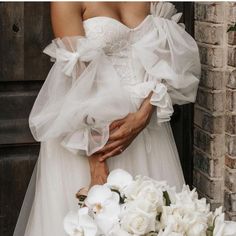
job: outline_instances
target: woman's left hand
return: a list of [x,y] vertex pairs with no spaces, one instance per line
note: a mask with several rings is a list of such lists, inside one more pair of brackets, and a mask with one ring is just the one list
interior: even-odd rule
[[108,141],[106,145],[96,153],[100,154],[99,161],[103,161],[107,159],[108,158],[115,156],[123,152],[132,142],[135,138],[146,126],[148,124],[153,111],[153,107],[149,102],[147,99],[146,103],[144,102],[140,110],[134,113],[129,113],[125,118],[112,122],[110,126],[110,133],[111,133]]
[[103,148],[98,151],[101,155],[99,159],[99,161],[103,161],[108,158],[119,154],[125,150],[131,143],[134,139],[145,126],[138,118],[136,113],[130,113],[124,118],[120,120],[113,121],[110,127],[110,132],[111,134],[107,143]]

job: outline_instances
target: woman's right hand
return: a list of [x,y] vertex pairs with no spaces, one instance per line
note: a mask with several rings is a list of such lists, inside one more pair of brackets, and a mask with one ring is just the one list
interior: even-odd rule
[[95,185],[101,185],[105,183],[106,183],[108,174],[109,174],[109,170],[106,161],[103,162],[99,161],[100,154],[94,154],[87,158],[89,158],[90,171],[91,179],[90,187],[94,186]]

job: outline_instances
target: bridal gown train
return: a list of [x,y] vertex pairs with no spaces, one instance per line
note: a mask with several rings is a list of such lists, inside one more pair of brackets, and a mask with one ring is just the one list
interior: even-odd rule
[[148,125],[136,138],[124,152],[107,160],[109,169],[122,168],[134,175],[138,174],[146,175],[158,180],[166,180],[168,184],[180,190],[184,183],[184,179],[175,143],[169,121],[173,112],[173,105],[190,103],[195,101],[200,75],[199,51],[195,40],[185,31],[184,24],[178,23],[181,13],[177,13],[173,4],[165,2],[151,3],[150,13],[136,28],[130,28],[117,20],[106,16],[99,16],[88,19],[83,22],[86,36],[73,36],[53,39],[51,43],[44,49],[44,53],[48,54],[54,63],[38,96],[30,115],[29,122],[31,130],[36,140],[41,142],[40,154],[29,185],[13,236],[65,236],[63,229],[63,218],[69,210],[77,209],[77,201],[74,194],[81,188],[89,185],[90,181],[88,160],[86,156],[100,149],[106,142],[109,136],[109,125],[112,121],[123,117],[129,113],[137,111],[144,98],[153,90],[150,102],[155,106],[155,110]]

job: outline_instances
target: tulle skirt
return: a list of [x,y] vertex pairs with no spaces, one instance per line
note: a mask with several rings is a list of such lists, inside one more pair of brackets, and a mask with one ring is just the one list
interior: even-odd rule
[[[78,209],[78,202],[74,195],[81,187],[88,186],[90,182],[90,174],[88,161],[86,157],[74,154],[62,147],[59,140],[53,138],[53,140],[41,143],[40,154],[29,185],[13,236],[66,236],[63,227],[63,219],[69,210]],[[157,180],[166,180],[169,185],[176,186],[176,190],[181,190],[182,186],[185,182],[175,142],[173,136],[170,124],[169,122],[165,122],[160,125],[149,125],[140,133],[126,150],[121,154],[111,158],[107,161],[110,170],[117,168],[122,168],[128,171],[133,175],[141,174],[149,176]]]

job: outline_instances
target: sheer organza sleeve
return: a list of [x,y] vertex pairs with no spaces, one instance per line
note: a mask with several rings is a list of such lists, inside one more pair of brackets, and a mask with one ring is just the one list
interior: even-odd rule
[[39,141],[45,141],[54,138],[60,138],[62,146],[75,153],[81,151],[88,156],[95,152],[105,145],[109,137],[109,125],[113,120],[122,118],[128,114],[130,109],[128,96],[122,88],[119,77],[103,51],[103,45],[99,45],[97,41],[91,40],[81,36],[69,36],[71,37],[56,38],[45,48],[43,52],[49,55],[54,62],[43,86],[40,91],[30,114],[29,123],[31,131],[35,139]]
[[147,84],[152,88],[153,94],[150,101],[156,107],[157,119],[158,123],[169,121],[173,112],[173,105],[177,104],[181,105],[195,101],[200,77],[201,72],[201,68],[198,45],[192,36],[185,31],[185,27],[183,23],[178,23],[182,13],[175,14],[176,10],[173,4],[169,3],[160,2],[156,4],[152,4],[152,15],[155,26],[155,30],[151,33],[146,35],[139,41],[133,45],[133,52],[142,67],[144,68],[146,75],[146,83],[143,89],[140,85],[134,93],[139,94],[142,98],[144,93],[147,97],[149,91],[145,94],[143,91],[148,87]]

